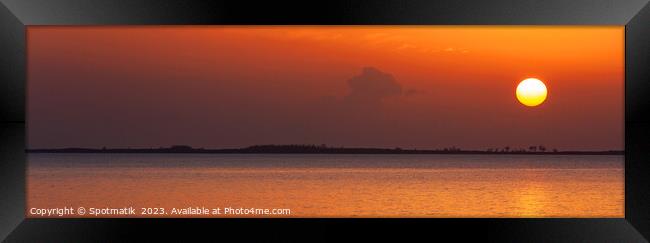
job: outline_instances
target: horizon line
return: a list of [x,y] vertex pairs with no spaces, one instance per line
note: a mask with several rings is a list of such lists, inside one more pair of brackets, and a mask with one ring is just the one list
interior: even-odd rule
[[[391,148],[379,147],[348,147],[342,146],[336,147],[328,146],[324,144],[319,145],[313,144],[265,144],[263,145],[253,145],[244,147],[228,148],[214,148],[194,147],[187,145],[173,145],[166,147],[121,147],[105,147],[99,148],[85,147],[45,148],[28,148],[24,150],[29,153],[32,152],[36,153],[43,152],[62,152],[71,151],[91,153],[112,152],[129,152],[133,151],[150,152],[209,153],[222,153],[226,152],[231,153],[241,152],[248,153],[261,153],[265,152],[280,153],[284,151],[288,153],[298,153],[302,152],[309,153],[325,152],[334,153],[352,152],[359,153],[376,151],[374,152],[417,153],[470,153],[521,154],[543,154],[566,153],[625,153],[624,149],[619,150],[615,149],[601,150],[560,150],[553,148],[548,150],[544,145],[530,146],[526,148],[512,148],[508,146],[494,148],[480,149],[464,149],[454,146],[442,148],[424,149],[395,147]],[[295,149],[291,151],[287,151],[287,149]]]

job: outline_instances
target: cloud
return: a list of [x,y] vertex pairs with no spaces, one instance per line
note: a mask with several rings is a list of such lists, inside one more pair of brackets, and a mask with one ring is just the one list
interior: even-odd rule
[[398,50],[413,49],[418,47],[416,46],[411,44],[405,43],[403,44],[396,49]]
[[344,102],[349,105],[360,106],[380,106],[384,99],[395,96],[402,96],[402,87],[391,74],[383,72],[373,67],[365,67],[359,75],[355,76],[348,80],[348,84],[350,89],[350,93],[344,97]]
[[464,54],[469,53],[469,50],[466,48],[459,48],[449,47],[444,49],[441,51],[447,52],[460,53]]

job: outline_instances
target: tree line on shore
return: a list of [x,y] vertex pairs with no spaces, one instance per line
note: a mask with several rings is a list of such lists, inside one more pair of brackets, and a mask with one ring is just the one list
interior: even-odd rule
[[497,148],[489,148],[485,150],[464,150],[454,146],[437,149],[404,149],[399,147],[391,148],[340,147],[331,147],[324,144],[317,145],[313,144],[299,144],[279,145],[271,144],[269,145],[255,145],[243,148],[221,149],[215,149],[195,148],[185,145],[176,145],[168,147],[150,148],[108,148],[104,147],[100,149],[92,148],[73,148],[51,149],[28,149],[27,152],[34,153],[310,153],[314,154],[318,153],[327,154],[623,154],[623,151],[610,150],[604,151],[559,151],[556,149],[548,149],[542,145],[529,146],[528,148],[512,148],[508,146]]

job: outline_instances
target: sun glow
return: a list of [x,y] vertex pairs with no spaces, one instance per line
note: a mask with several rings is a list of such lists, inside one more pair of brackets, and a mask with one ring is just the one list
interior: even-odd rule
[[538,106],[546,100],[547,94],[547,89],[545,85],[541,80],[534,78],[527,78],[519,83],[516,89],[516,96],[519,101],[523,104],[527,106]]

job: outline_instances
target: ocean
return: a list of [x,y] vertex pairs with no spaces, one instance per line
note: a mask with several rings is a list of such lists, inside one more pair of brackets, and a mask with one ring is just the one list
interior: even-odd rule
[[[34,209],[70,208],[87,210],[85,214],[70,214],[63,217],[446,217],[596,217],[624,218],[624,157],[620,155],[503,155],[377,154],[139,154],[29,153],[28,158],[27,217],[59,217],[54,215],[33,214]],[[137,214],[112,214],[110,209],[133,208]],[[90,208],[107,210],[102,214],[89,214]],[[217,208],[222,212],[227,210],[234,213],[216,213]]]

